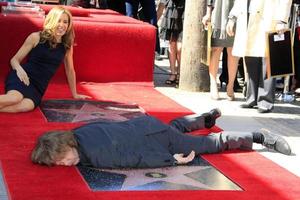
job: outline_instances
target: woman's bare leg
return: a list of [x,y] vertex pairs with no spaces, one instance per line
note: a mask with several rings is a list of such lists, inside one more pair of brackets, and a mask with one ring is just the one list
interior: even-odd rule
[[179,81],[180,68],[181,64],[181,55],[182,43],[181,42],[177,42],[177,59],[176,57],[177,61],[177,74],[178,74],[177,78],[178,80],[176,81]]
[[23,96],[19,91],[13,90],[11,90],[6,93],[7,94],[0,95],[0,109],[4,107],[20,103],[22,101],[23,97]]
[[212,48],[211,57],[211,61],[209,67],[210,85],[210,94],[212,99],[217,100],[219,99],[219,96],[217,82],[216,78],[218,70],[220,56],[223,49],[223,47],[214,47]]
[[169,59],[171,74],[168,80],[172,81],[171,82],[175,80],[176,78],[177,71],[176,68],[177,52],[176,40],[170,39],[169,48]]
[[236,76],[238,66],[238,62],[239,58],[232,55],[232,47],[228,48],[227,47],[228,63],[228,83],[226,88],[227,92],[228,100],[234,100],[234,83]]
[[0,112],[15,113],[22,112],[26,112],[30,111],[34,109],[34,104],[32,100],[27,98],[22,99],[19,103],[12,105],[11,105],[0,108]]

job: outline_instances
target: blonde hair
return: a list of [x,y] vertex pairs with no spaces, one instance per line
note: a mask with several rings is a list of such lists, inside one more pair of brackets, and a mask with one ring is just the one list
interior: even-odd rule
[[73,132],[69,131],[49,131],[39,137],[38,141],[35,147],[32,152],[31,157],[32,162],[43,165],[51,166],[55,164],[55,161],[59,160],[65,156],[66,152],[72,148],[77,148],[78,145],[74,137]]
[[66,32],[62,37],[62,43],[66,49],[70,49],[74,42],[74,38],[75,36],[74,32],[72,16],[70,12],[66,9],[64,7],[58,6],[54,6],[50,11],[46,17],[45,21],[44,22],[43,29],[40,34],[41,39],[41,43],[49,42],[50,46],[54,48],[57,43],[57,42],[55,38],[55,30],[62,14],[66,14],[68,17],[68,27]]

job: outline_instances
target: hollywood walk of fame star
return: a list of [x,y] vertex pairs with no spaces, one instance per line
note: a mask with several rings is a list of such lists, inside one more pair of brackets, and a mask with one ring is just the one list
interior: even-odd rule
[[[210,190],[211,188],[203,183],[187,176],[187,174],[194,173],[194,172],[201,173],[201,171],[207,168],[209,168],[212,166],[178,166],[174,167],[159,168],[149,169],[137,169],[115,170],[100,170],[103,171],[112,173],[123,174],[127,176],[122,186],[121,190],[135,190],[136,187],[141,187],[145,185],[161,181],[168,183],[175,184],[183,184],[189,186],[192,188],[196,188],[200,190]],[[150,173],[154,175],[153,177],[145,176]],[[157,173],[157,178],[155,177],[155,173]],[[159,176],[160,173],[163,176]]]
[[[111,121],[124,121],[128,120],[128,118],[121,115],[131,112],[127,109],[121,109],[123,108],[113,109],[102,108],[92,104],[88,103],[84,103],[80,109],[66,108],[45,108],[43,109],[45,112],[50,111],[58,113],[75,115],[74,116],[71,122],[76,123],[74,122],[91,121],[89,120],[105,119]],[[111,106],[108,107],[111,108]],[[133,110],[136,111],[136,110],[137,109]]]
[[244,190],[212,166],[209,164],[201,163],[201,165],[197,164],[172,167],[148,169],[115,169],[115,170],[91,168],[87,167],[78,167],[79,171],[87,182],[91,190],[96,191],[116,191],[123,190],[121,191],[132,190],[146,191],[153,190],[237,190],[241,191]]

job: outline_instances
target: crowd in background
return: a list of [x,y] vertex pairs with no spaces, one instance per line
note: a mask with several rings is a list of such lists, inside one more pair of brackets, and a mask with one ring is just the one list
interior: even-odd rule
[[[219,89],[225,83],[227,99],[231,101],[235,100],[235,92],[241,89],[236,77],[237,73],[242,76],[245,90],[246,102],[240,106],[243,108],[257,108],[260,113],[271,112],[274,106],[276,86],[276,78],[271,78],[266,76],[266,50],[265,33],[272,30],[276,30],[280,33],[289,26],[291,15],[297,15],[296,19],[299,19],[299,13],[291,13],[294,4],[300,4],[299,0],[276,1],[264,0],[207,0],[207,10],[205,15],[202,20],[203,25],[207,26],[210,22],[212,26],[212,33],[211,42],[212,46],[211,61],[209,65],[210,87],[210,95],[213,100],[220,100]],[[67,0],[60,3],[90,8],[111,9],[128,16],[143,20],[157,27],[156,51],[156,55],[159,55],[161,50],[159,40],[165,40],[169,41],[168,55],[170,66],[170,75],[164,83],[175,87],[179,82],[183,27],[185,4],[185,0]],[[300,93],[300,77],[299,36],[298,27],[296,26],[294,31],[294,52],[295,74],[290,80],[289,90],[297,95]],[[218,73],[221,58],[222,64],[222,71],[218,81]],[[161,21],[159,28],[157,23],[159,19]],[[300,20],[296,21],[299,26]]]

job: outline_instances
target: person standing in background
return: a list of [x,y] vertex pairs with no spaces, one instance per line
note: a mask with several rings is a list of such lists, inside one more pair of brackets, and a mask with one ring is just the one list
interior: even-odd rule
[[156,9],[155,0],[125,0],[126,10],[126,15],[137,19],[138,17],[138,13],[139,5],[141,5],[143,16],[143,21],[147,22],[151,24],[157,28],[156,33],[156,45],[155,49],[156,55],[159,55],[160,53],[160,43],[158,33],[157,16]]
[[220,56],[225,46],[227,48],[228,62],[228,73],[229,77],[228,82],[226,87],[227,95],[227,99],[231,101],[235,99],[234,92],[234,83],[237,71],[238,61],[238,57],[232,56],[232,49],[234,38],[234,36],[228,36],[226,32],[226,26],[228,19],[229,12],[233,6],[234,0],[207,0],[207,8],[206,15],[203,17],[202,22],[206,27],[211,20],[212,26],[212,30],[211,47],[212,45],[211,61],[209,65],[210,85],[210,90],[211,98],[215,100],[219,99],[218,89],[216,75],[217,77]]
[[293,0],[293,6],[298,8],[297,10],[296,8],[296,13],[291,13],[296,16],[292,16],[295,18],[296,18],[295,30],[294,43],[294,48],[293,46],[294,54],[294,58],[295,74],[293,78],[292,84],[291,87],[291,91],[296,93],[296,95],[300,95],[300,9],[300,0]]
[[124,0],[99,0],[99,4],[100,8],[109,9],[116,11],[124,15],[126,14],[126,12]]
[[[169,78],[165,82],[166,84],[171,85],[178,83],[179,79],[180,66],[181,56],[181,46],[183,31],[184,10],[185,8],[185,0],[160,0],[157,11],[157,19],[159,20],[163,13],[164,9],[167,9],[164,13],[164,17],[162,20],[161,25],[160,38],[164,40],[169,40],[169,58],[171,74]],[[177,67],[176,65],[177,62]]]
[[[228,35],[235,37],[232,54],[244,58],[249,78],[247,85],[246,103],[241,104],[241,108],[258,108],[258,113],[266,113],[272,111],[275,98],[275,79],[267,77],[266,68],[266,32],[277,30],[281,34],[287,26],[289,16],[292,2],[292,0],[236,0],[230,12],[228,22],[226,27]],[[234,30],[235,24],[236,26],[236,30]]]

